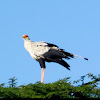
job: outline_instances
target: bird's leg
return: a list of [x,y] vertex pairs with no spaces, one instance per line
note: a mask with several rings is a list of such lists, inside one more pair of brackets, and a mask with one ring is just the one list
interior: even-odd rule
[[44,81],[44,78],[45,68],[42,68],[41,73],[41,83],[45,82]]
[[45,82],[44,81],[44,75],[45,69],[46,65],[45,67],[45,63],[44,59],[41,58],[39,59],[38,60],[42,69],[41,72],[41,83]]

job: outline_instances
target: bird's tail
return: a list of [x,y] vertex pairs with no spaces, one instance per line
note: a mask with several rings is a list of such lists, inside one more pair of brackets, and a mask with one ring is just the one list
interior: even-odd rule
[[68,52],[66,52],[62,49],[63,54],[65,58],[69,59],[74,57],[74,55]]
[[81,56],[75,55],[73,53],[73,57],[79,57],[83,59],[88,60],[88,58],[85,58]]
[[63,49],[62,51],[65,56],[65,58],[70,59],[70,58],[79,57],[83,59],[88,60],[88,59],[81,56],[79,56],[74,54],[68,53],[70,52],[65,52]]

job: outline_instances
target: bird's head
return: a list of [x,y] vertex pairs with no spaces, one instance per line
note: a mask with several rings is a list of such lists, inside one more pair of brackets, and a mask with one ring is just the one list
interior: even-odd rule
[[29,39],[28,35],[23,35],[23,37],[21,37],[25,40],[29,40]]

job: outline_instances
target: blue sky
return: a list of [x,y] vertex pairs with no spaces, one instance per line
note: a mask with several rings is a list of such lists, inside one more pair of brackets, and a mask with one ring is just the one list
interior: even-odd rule
[[29,35],[30,39],[33,41],[44,41],[58,45],[61,48],[71,53],[85,57],[86,57],[90,60],[87,61],[79,58],[72,59],[67,61],[71,67],[71,71],[68,71],[67,69],[60,65],[55,63],[46,63],[46,67],[44,83],[54,82],[60,79],[62,79],[66,77],[71,77],[72,82],[73,81],[81,78],[79,77],[88,73],[92,73],[96,75],[100,74],[100,62],[99,64],[100,58],[99,59],[100,53],[100,19],[100,0],[47,0],[1,0],[0,3],[0,83],[5,83],[7,84],[9,78],[13,77],[14,76],[18,79],[17,81],[17,85],[26,85],[30,83],[34,83],[38,81],[40,81],[41,73],[41,69],[38,63],[38,62],[31,58],[31,57],[24,47],[24,42],[21,35],[25,34]]

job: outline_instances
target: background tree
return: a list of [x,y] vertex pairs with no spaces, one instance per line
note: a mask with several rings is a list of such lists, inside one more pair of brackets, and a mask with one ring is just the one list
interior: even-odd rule
[[14,77],[9,79],[9,83],[8,81],[10,87],[16,87],[17,82],[16,81],[17,79],[15,77],[14,75]]

